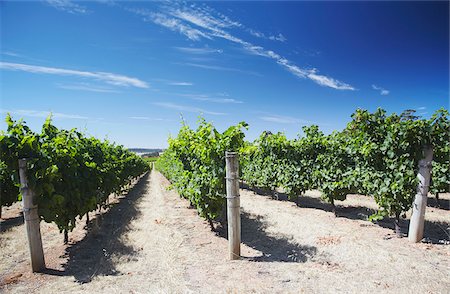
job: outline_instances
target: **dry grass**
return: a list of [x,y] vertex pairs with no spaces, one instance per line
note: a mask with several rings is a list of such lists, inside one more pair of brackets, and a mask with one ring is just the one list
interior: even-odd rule
[[[0,265],[0,283],[4,292],[70,293],[198,293],[352,293],[381,291],[391,293],[448,293],[450,286],[448,275],[450,268],[450,246],[439,244],[439,240],[448,240],[449,210],[427,207],[427,236],[431,243],[410,244],[406,238],[394,238],[389,221],[373,224],[364,220],[376,206],[369,198],[352,194],[347,201],[338,204],[338,218],[334,217],[328,204],[320,202],[317,192],[312,191],[300,199],[298,208],[294,202],[274,200],[267,196],[255,195],[251,190],[241,190],[242,220],[242,260],[228,262],[226,232],[220,228],[215,232],[211,232],[207,223],[199,218],[194,210],[173,191],[166,191],[168,183],[159,173],[153,172],[138,183],[126,198],[122,198],[104,215],[91,222],[87,235],[82,228],[84,220],[80,220],[80,226],[70,236],[70,244],[66,246],[54,225],[41,224],[48,271],[43,274],[30,274],[28,256],[23,224],[21,224],[18,206],[4,211],[5,220],[1,223],[0,247],[2,258]],[[442,195],[444,205],[449,204],[450,194]],[[408,218],[401,224],[406,231]]]

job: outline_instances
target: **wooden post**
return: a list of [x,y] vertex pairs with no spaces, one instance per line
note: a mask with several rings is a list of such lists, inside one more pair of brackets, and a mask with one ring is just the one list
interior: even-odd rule
[[240,208],[239,183],[239,172],[238,156],[237,152],[229,152],[227,151],[225,155],[226,161],[226,181],[227,203],[227,215],[228,229],[229,251],[229,256],[230,260],[235,260],[240,258],[241,229]]
[[34,201],[35,194],[33,190],[28,187],[27,170],[27,159],[19,159],[19,172],[21,187],[23,210],[23,214],[27,233],[31,260],[32,272],[38,272],[45,269],[45,263],[40,230],[40,221],[38,213],[38,208]]
[[426,147],[424,150],[424,156],[425,158],[419,161],[419,171],[418,176],[419,182],[416,195],[413,203],[411,220],[410,221],[408,237],[409,241],[417,243],[422,240],[423,236],[424,228],[424,219],[427,202],[427,197],[429,188],[431,172],[431,165],[433,157],[433,149],[430,147]]

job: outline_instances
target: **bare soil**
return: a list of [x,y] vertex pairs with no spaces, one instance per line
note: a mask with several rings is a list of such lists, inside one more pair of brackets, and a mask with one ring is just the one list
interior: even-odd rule
[[[3,209],[0,238],[0,292],[15,293],[236,293],[354,293],[379,291],[385,293],[450,293],[450,233],[449,194],[441,195],[441,209],[431,197],[426,215],[425,242],[414,244],[408,242],[407,238],[395,238],[391,219],[374,224],[366,220],[376,207],[371,198],[351,194],[346,201],[337,203],[338,218],[331,211],[331,206],[321,201],[318,192],[310,191],[300,197],[298,203],[287,200],[283,193],[278,193],[278,200],[258,194],[248,189],[241,189],[242,241],[242,260],[228,261],[226,230],[218,226],[216,232],[212,232],[207,222],[199,218],[186,200],[180,198],[176,192],[166,190],[170,183],[160,174],[154,171],[138,182],[128,193],[113,200],[110,210],[91,217],[90,223],[84,228],[85,218],[81,219],[77,227],[69,236],[69,245],[63,245],[63,236],[53,224],[40,223],[47,269],[44,273],[32,274],[30,270],[27,241],[19,204]],[[401,223],[403,233],[407,233],[408,215]]]

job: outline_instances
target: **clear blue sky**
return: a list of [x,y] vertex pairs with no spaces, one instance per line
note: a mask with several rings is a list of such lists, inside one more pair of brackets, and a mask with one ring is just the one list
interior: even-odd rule
[[374,109],[381,107],[392,113],[411,108],[428,118],[437,108],[449,106],[449,2],[251,2],[115,2],[111,1],[81,2],[54,0],[45,2],[0,2],[1,18],[1,116],[10,111],[15,118],[23,117],[34,130],[38,131],[47,113],[53,111],[55,124],[62,128],[76,127],[100,138],[107,138],[129,147],[165,147],[168,135],[177,133],[180,126],[180,113],[192,127],[201,113],[221,130],[243,120],[251,125],[246,137],[252,141],[264,130],[283,131],[292,139],[299,133],[302,125],[317,124],[327,133],[344,127],[356,108]]

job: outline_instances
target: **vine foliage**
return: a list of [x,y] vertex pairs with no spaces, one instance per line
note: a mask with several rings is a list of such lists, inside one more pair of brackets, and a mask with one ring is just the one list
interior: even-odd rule
[[324,135],[317,126],[303,127],[304,136],[289,141],[282,133],[272,134],[265,132],[253,143],[248,143],[241,149],[242,161],[242,179],[251,186],[258,188],[273,189],[280,186],[291,197],[296,197],[310,189],[320,189],[323,198],[334,205],[334,200],[344,200],[348,194],[355,193],[371,195],[379,206],[378,211],[369,218],[375,220],[388,216],[394,216],[398,219],[400,215],[411,208],[417,187],[418,161],[423,158],[423,151],[426,146],[433,146],[434,152],[431,193],[448,192],[450,187],[450,147],[448,110],[440,109],[429,119],[393,114],[387,115],[386,111],[379,109],[373,113],[358,108],[343,131],[336,131],[329,135]]
[[44,123],[40,134],[33,133],[26,125],[24,121],[14,121],[8,113],[6,119],[7,131],[0,134],[0,151],[1,159],[0,182],[2,189],[1,206],[7,206],[22,198],[19,190],[20,184],[18,174],[18,159],[27,158],[28,165],[27,174],[29,185],[37,197],[37,201],[40,218],[47,222],[54,222],[61,231],[71,231],[75,226],[77,217],[81,218],[85,214],[105,205],[109,195],[113,193],[120,194],[131,181],[149,170],[149,166],[144,160],[121,146],[117,145],[91,137],[86,137],[75,129],[69,130],[60,130],[53,125],[50,116]]
[[230,127],[222,133],[221,133],[210,123],[201,118],[198,126],[195,130],[183,123],[183,124],[176,138],[169,138],[169,147],[157,161],[155,167],[165,175],[171,182],[173,187],[177,190],[181,197],[188,199],[191,205],[197,209],[199,215],[209,220],[212,226],[212,220],[221,216],[225,202],[226,187],[225,180],[225,151],[239,150],[244,145],[244,136],[243,129],[247,128],[247,124],[242,122]]

